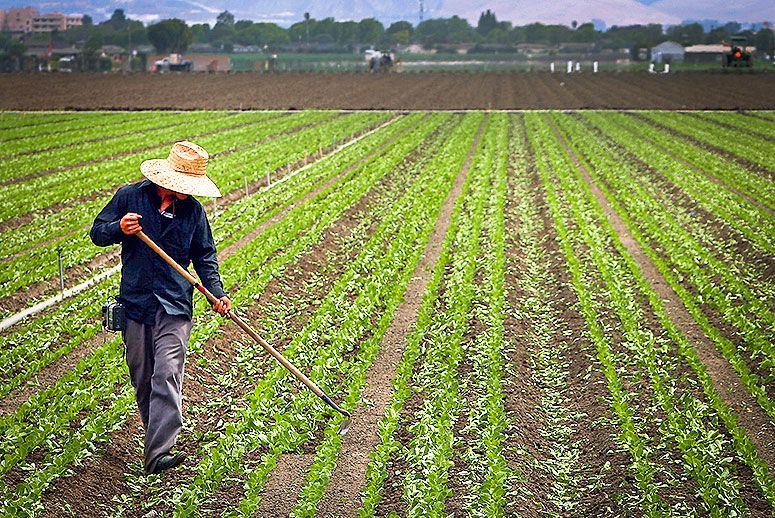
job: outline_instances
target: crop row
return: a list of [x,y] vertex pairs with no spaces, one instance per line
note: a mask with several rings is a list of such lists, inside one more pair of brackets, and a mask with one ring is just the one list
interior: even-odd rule
[[[622,134],[621,130],[630,131],[630,127],[617,124],[628,124],[631,120],[614,115],[605,119],[592,114],[587,117],[602,137],[596,142],[586,142],[587,146],[576,146],[586,155],[606,150],[607,154],[623,154],[627,164],[641,172],[633,178],[670,214],[711,253],[723,264],[720,268],[743,280],[750,288],[756,290],[758,298],[765,298],[765,294],[772,289],[768,282],[761,285],[762,276],[761,265],[741,258],[738,247],[746,242],[750,245],[749,256],[769,256],[775,253],[775,223],[768,213],[733,191],[725,190],[693,168],[676,161],[638,133],[631,133],[638,139],[627,139],[628,133]],[[557,118],[559,124],[576,126],[564,118]],[[704,211],[704,218],[698,214],[700,210]],[[642,164],[648,165],[645,172]]]
[[719,123],[737,128],[743,131],[750,131],[765,139],[775,139],[775,130],[772,124],[758,118],[749,115],[737,113],[705,111],[695,113],[696,116]]
[[[535,386],[540,390],[541,406],[537,409],[546,421],[540,427],[540,434],[548,446],[536,464],[551,483],[543,503],[536,494],[525,496],[521,499],[529,505],[567,515],[576,513],[585,488],[595,483],[585,478],[580,469],[584,461],[576,434],[579,416],[570,410],[569,366],[565,356],[570,349],[568,341],[575,340],[577,344],[580,337],[574,337],[560,317],[563,308],[556,301],[560,280],[552,270],[554,265],[545,248],[550,236],[546,236],[547,227],[541,219],[536,204],[537,193],[531,191],[526,141],[522,131],[517,130],[513,132],[510,162],[514,172],[510,180],[509,196],[513,202],[511,218],[515,221],[517,231],[512,245],[520,251],[521,259],[518,264],[508,265],[515,271],[521,272],[512,288],[520,294],[520,299],[507,309],[527,330],[521,338],[527,346],[530,354],[531,377]],[[522,118],[513,121],[518,125]]]
[[79,118],[79,114],[53,113],[7,112],[0,113],[0,130],[8,131],[31,128],[42,126],[55,127],[61,124],[66,124],[76,122]]
[[[664,438],[681,451],[684,469],[692,475],[706,511],[715,516],[721,516],[733,511],[738,515],[747,512],[733,457],[750,468],[765,498],[773,504],[773,482],[764,463],[744,430],[740,428],[734,414],[718,395],[706,370],[689,341],[668,317],[662,300],[649,284],[633,259],[621,243],[579,172],[567,156],[558,156],[559,141],[547,128],[536,124],[530,133],[544,141],[542,149],[552,160],[554,174],[550,176],[547,167],[542,174],[555,221],[559,225],[562,217],[561,204],[579,225],[561,237],[570,266],[574,263],[570,254],[584,246],[590,248],[592,261],[578,264],[579,269],[593,266],[598,270],[605,285],[598,288],[604,291],[620,325],[628,352],[635,358],[665,416],[658,429]],[[648,326],[639,297],[648,300],[648,307],[667,335],[661,336]],[[683,387],[679,373],[688,366],[702,391],[699,395],[689,385]],[[590,323],[601,309],[591,305],[581,305]],[[595,285],[573,283],[578,295],[595,290]],[[664,504],[659,497],[647,500],[652,511],[658,513]]]
[[[222,112],[194,112],[173,114],[167,121],[171,126],[141,134],[110,138],[103,141],[88,142],[71,147],[61,148],[46,152],[14,156],[3,160],[3,167],[0,171],[0,180],[8,180],[40,172],[102,158],[116,153],[129,151],[142,148],[160,141],[173,139],[181,133],[181,128],[188,124],[194,124],[216,119],[231,119],[229,115]],[[94,136],[99,135],[95,127]]]
[[[568,132],[568,139],[588,164],[590,172],[608,185],[625,211],[637,219],[638,232],[636,236],[644,247],[650,250],[656,246],[665,255],[664,259],[655,253],[652,259],[662,274],[674,287],[690,311],[738,372],[743,382],[771,417],[775,420],[775,408],[764,390],[772,371],[775,349],[764,331],[773,325],[773,315],[766,300],[773,300],[771,286],[746,283],[746,276],[737,275],[730,265],[718,260],[660,204],[658,194],[652,191],[650,183],[637,181],[643,176],[637,169],[622,161],[620,155],[604,148],[599,140],[588,138],[588,133],[578,126],[570,125],[568,120],[559,120],[564,130]],[[709,305],[742,335],[743,343],[740,351],[709,324],[707,315],[700,315],[703,304]],[[769,376],[763,379],[753,373],[741,356],[744,351]],[[676,288],[679,283],[687,285]]]
[[[238,154],[230,154],[212,162],[212,176],[224,189],[237,188],[247,176],[253,179],[263,177],[264,170],[272,171],[289,163],[293,163],[318,151],[321,139],[336,141],[352,132],[361,132],[385,119],[383,114],[358,114],[332,120],[319,127],[310,128],[288,134],[280,133],[276,139],[258,143],[255,147]],[[55,252],[58,246],[63,248],[63,261],[66,269],[83,263],[98,255],[101,251],[89,242],[83,219],[88,218],[87,223],[99,209],[99,204],[104,204],[108,198],[104,197],[92,202],[79,205],[56,215],[62,224],[60,229],[66,233],[58,239],[50,240],[28,252],[19,254],[12,260],[0,264],[0,276],[5,282],[0,294],[6,295],[28,285],[48,278],[56,273]],[[260,157],[264,160],[261,169],[254,163],[243,163],[244,158]],[[23,227],[14,231],[12,235],[22,238]]]
[[771,152],[771,142],[748,135],[742,136],[739,132],[726,128],[721,127],[710,122],[705,122],[684,114],[668,112],[644,112],[645,117],[685,135],[689,135],[694,138],[735,155],[746,159],[771,171],[775,171],[775,159]]
[[[6,160],[20,154],[53,154],[57,148],[71,146],[80,149],[98,140],[112,140],[118,137],[156,130],[164,127],[173,126],[185,121],[185,117],[181,117],[171,113],[161,113],[151,117],[143,113],[119,116],[108,114],[91,117],[86,116],[83,121],[79,120],[77,126],[70,128],[64,125],[52,133],[40,135],[33,132],[26,133],[24,137],[4,142],[2,148],[2,159]],[[3,131],[0,135],[0,140],[4,140],[9,136]]]
[[[265,282],[272,274],[276,274],[305,248],[317,239],[322,229],[346,207],[358,198],[357,193],[361,192],[375,181],[379,174],[369,174],[360,167],[360,174],[351,173],[337,185],[330,186],[310,201],[292,211],[293,217],[286,218],[263,234],[261,240],[255,241],[223,262],[224,281],[227,286],[239,285],[239,291],[231,294],[238,305],[247,305],[253,296],[253,281]],[[60,465],[64,467],[86,453],[95,446],[92,442],[78,443],[77,433],[63,428],[57,441],[70,447],[78,453],[74,456],[68,456],[70,449],[47,456],[43,461],[43,465]],[[34,503],[40,495],[39,488],[50,482],[51,477],[41,481],[35,474],[15,488],[21,505]],[[208,318],[196,326],[191,349],[194,354],[213,333],[217,332],[220,322],[217,318]],[[57,388],[58,383],[49,390],[56,392],[49,399],[64,400],[63,407],[83,407],[83,403],[70,404],[71,394],[80,392],[71,389],[65,392]],[[132,392],[123,392],[108,404],[111,409],[133,407]],[[83,384],[93,390],[106,383],[109,373],[99,370],[102,374]],[[121,356],[114,341],[105,345],[110,351],[103,356],[109,361],[121,360]],[[99,415],[89,414],[81,422],[81,430],[100,420]],[[126,416],[126,412],[119,412],[117,421],[104,423],[104,431],[119,424]],[[199,301],[196,311],[198,315],[207,310],[204,304]],[[254,269],[263,265],[261,276],[252,275]],[[96,355],[90,355],[83,362],[96,362]],[[309,185],[297,185],[297,189],[311,189]],[[271,257],[271,261],[266,265],[262,264]],[[59,460],[66,454],[66,461]],[[36,427],[34,420],[29,426]],[[45,419],[54,418],[47,415]]]

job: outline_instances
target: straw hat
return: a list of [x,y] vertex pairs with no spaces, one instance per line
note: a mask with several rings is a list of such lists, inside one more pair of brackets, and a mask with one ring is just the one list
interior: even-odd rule
[[144,176],[154,183],[170,190],[183,194],[212,197],[220,197],[221,194],[216,185],[206,175],[206,168],[209,157],[208,153],[201,147],[189,141],[181,141],[174,144],[167,159],[155,159],[144,161],[141,165],[141,171]]

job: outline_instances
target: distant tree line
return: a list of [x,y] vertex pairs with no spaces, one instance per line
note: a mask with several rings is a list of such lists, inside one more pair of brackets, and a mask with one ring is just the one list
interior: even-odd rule
[[[337,21],[332,18],[316,19],[305,13],[303,19],[287,28],[271,23],[238,20],[228,11],[220,12],[213,27],[206,23],[187,25],[182,20],[168,19],[146,26],[139,21],[127,18],[123,9],[116,9],[108,20],[95,25],[89,16],[85,16],[83,25],[60,33],[37,35],[33,37],[47,41],[51,39],[83,47],[87,53],[110,43],[125,48],[151,44],[161,53],[186,51],[193,43],[208,44],[221,51],[230,51],[237,45],[274,49],[292,47],[297,50],[311,52],[352,50],[357,44],[387,47],[414,43],[433,48],[472,43],[481,51],[502,51],[521,43],[543,44],[553,46],[571,43],[593,44],[597,49],[612,48],[649,48],[669,39],[685,46],[700,43],[718,43],[742,32],[758,48],[772,52],[775,41],[772,29],[764,28],[757,32],[741,31],[740,24],[730,23],[707,32],[697,23],[669,27],[665,32],[660,24],[615,26],[603,31],[597,30],[592,23],[571,22],[569,26],[535,23],[517,27],[506,21],[499,21],[490,9],[482,13],[475,27],[461,17],[429,19],[415,25],[407,21],[398,21],[386,27],[373,17],[357,21]],[[20,49],[5,36],[0,42],[0,56],[10,60]]]

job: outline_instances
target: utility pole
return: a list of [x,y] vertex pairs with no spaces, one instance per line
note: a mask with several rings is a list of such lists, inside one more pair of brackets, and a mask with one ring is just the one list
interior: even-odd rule
[[424,7],[423,0],[419,0],[419,21],[420,23],[423,22],[424,12]]

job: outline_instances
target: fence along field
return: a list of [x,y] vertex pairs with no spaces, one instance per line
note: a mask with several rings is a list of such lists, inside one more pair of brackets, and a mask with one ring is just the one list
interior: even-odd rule
[[[351,436],[336,434],[340,419],[198,300],[186,374],[185,423],[178,447],[190,454],[186,465],[163,476],[142,477],[136,411],[118,336],[103,336],[98,321],[99,306],[117,291],[118,274],[0,332],[0,514],[134,516],[155,509],[169,515],[281,513],[297,516],[568,515],[771,515],[775,507],[775,329],[773,273],[775,224],[774,114],[646,112],[420,113],[305,111],[300,112],[77,114],[1,114],[0,276],[3,318],[57,292],[57,248],[63,246],[68,287],[116,264],[115,254],[91,246],[85,234],[95,213],[118,186],[138,179],[137,164],[180,138],[191,138],[212,152],[212,176],[227,194],[217,205],[208,204],[227,289],[239,310],[311,378],[357,416]],[[361,404],[364,393],[384,395]]]

